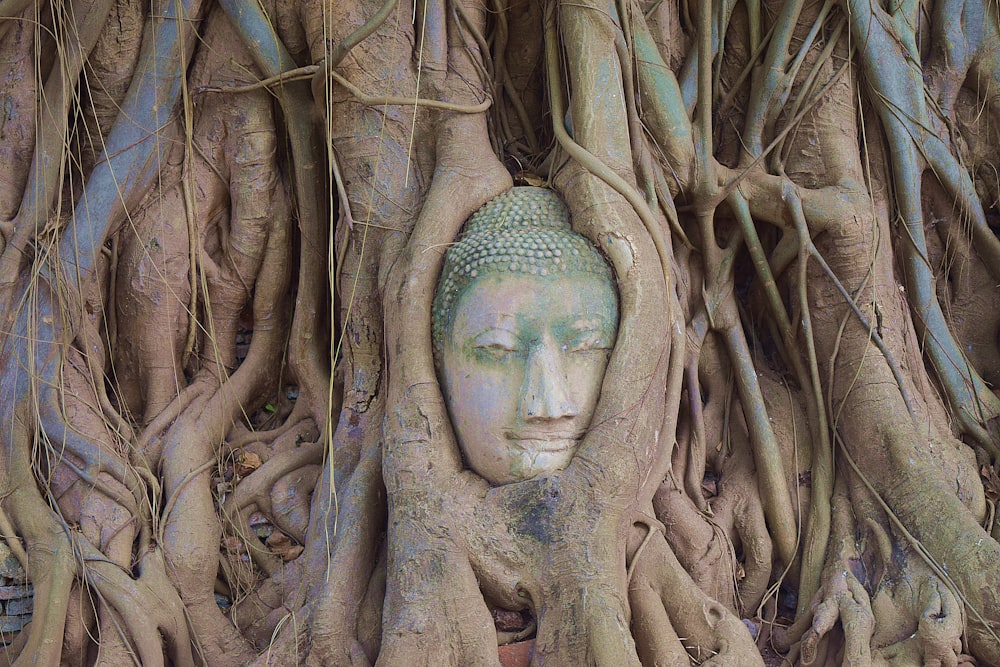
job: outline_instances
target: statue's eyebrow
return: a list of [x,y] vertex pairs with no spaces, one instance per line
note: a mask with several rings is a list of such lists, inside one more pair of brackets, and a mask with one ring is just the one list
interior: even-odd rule
[[478,330],[478,333],[473,334],[470,338],[475,340],[484,335],[498,331],[510,334],[515,338],[519,337],[515,329],[511,327],[503,326],[496,326],[488,325]]
[[614,324],[611,318],[600,315],[583,318],[574,318],[569,321],[570,326],[575,332],[596,331],[606,328],[614,328]]
[[518,338],[517,325],[517,318],[510,314],[503,314],[491,313],[480,326],[476,327],[468,337],[468,339],[474,340],[487,333],[495,331],[503,331],[512,335]]

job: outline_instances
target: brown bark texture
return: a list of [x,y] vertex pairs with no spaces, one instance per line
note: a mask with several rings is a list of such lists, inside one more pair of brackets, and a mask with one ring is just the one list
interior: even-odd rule
[[[1000,665],[1000,342],[1000,8],[984,0],[0,0],[0,663],[20,665],[556,665]],[[473,211],[516,184],[554,188],[617,276],[620,324],[591,426],[565,470],[494,487],[464,465],[435,370],[430,311],[445,252]]]

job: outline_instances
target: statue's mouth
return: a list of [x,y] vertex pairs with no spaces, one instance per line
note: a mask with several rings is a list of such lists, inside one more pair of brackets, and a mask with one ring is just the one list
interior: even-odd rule
[[534,432],[508,431],[503,435],[515,445],[527,451],[538,453],[544,452],[549,453],[563,452],[575,448],[584,434],[585,430],[576,430],[572,431],[550,431]]
[[557,430],[549,431],[545,430],[537,431],[504,431],[505,438],[511,440],[578,440],[584,436],[586,429],[579,429],[577,430]]

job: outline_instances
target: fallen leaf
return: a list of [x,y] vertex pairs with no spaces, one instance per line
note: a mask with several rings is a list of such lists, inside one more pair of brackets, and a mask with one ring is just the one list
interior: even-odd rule
[[293,545],[279,554],[278,554],[284,562],[288,562],[295,559],[302,553],[304,549],[302,545]]
[[986,498],[995,503],[1000,499],[1000,476],[994,466],[989,466],[985,465],[980,468],[984,487],[984,491]]
[[275,530],[266,541],[268,546],[272,552],[286,562],[293,560],[301,554],[303,550],[302,545],[294,544],[288,536],[279,530]]
[[538,187],[546,185],[546,180],[530,172],[522,171],[515,175],[514,178],[516,184],[535,186]]
[[258,454],[251,452],[244,452],[240,457],[236,465],[236,475],[242,478],[247,476],[252,472],[261,466],[263,462]]
[[226,551],[232,554],[239,554],[243,549],[242,541],[238,537],[232,536],[227,536],[222,539],[222,544]]

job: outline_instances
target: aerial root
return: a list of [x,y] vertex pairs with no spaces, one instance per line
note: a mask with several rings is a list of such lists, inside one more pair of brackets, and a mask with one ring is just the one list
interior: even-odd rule
[[299,467],[289,472],[277,480],[271,489],[271,502],[273,522],[278,528],[301,544],[305,543],[309,523],[310,497],[322,471],[322,456],[319,461]]
[[845,567],[838,575],[826,580],[817,604],[812,613],[812,623],[801,639],[801,662],[806,665],[813,664],[817,656],[819,642],[825,638],[839,620],[843,628],[845,637],[845,662],[867,664],[871,662],[871,639],[874,632],[875,620],[867,591],[850,569]]
[[[756,491],[757,479],[753,472],[749,452],[741,446],[724,464],[722,476],[718,483],[719,495],[713,503],[714,516],[712,522],[721,534],[718,539],[726,541],[734,551],[736,543],[742,548],[743,560],[743,575],[739,578],[734,570],[732,583],[736,589],[736,609],[744,617],[752,615],[767,590],[772,566],[772,544],[768,532],[760,496]],[[737,561],[734,553],[732,559]]]
[[[633,609],[633,618],[647,617],[661,620],[656,629],[656,637],[643,636],[651,640],[638,648],[644,664],[680,664],[687,661],[689,656],[702,661],[701,664],[724,666],[762,665],[760,654],[745,625],[737,616],[707,596],[695,583],[677,560],[662,534],[656,530],[641,553],[637,554],[629,587],[629,598],[637,607]],[[679,663],[678,643],[684,655]]]
[[929,582],[925,596],[925,607],[919,618],[916,638],[919,642],[923,660],[924,667],[955,667],[960,661],[972,663],[972,659],[962,654],[962,637],[964,630],[964,621],[961,604],[950,591],[938,582]]
[[[40,430],[51,442],[56,457],[60,457],[63,450],[82,463],[83,467],[76,466],[70,459],[62,458],[59,462],[74,468],[76,473],[100,492],[111,498],[137,516],[149,517],[149,509],[146,499],[148,475],[141,474],[138,468],[129,465],[111,444],[93,442],[67,421],[62,406],[70,397],[60,397],[60,390],[56,387],[45,387],[39,399],[38,413]],[[111,485],[101,479],[102,472],[119,484]]]
[[134,579],[129,573],[107,559],[86,539],[77,539],[76,544],[84,561],[83,573],[87,582],[95,591],[100,599],[114,611],[114,621],[125,640],[131,643],[142,664],[157,667],[165,665],[163,645],[166,644],[171,663],[180,667],[193,667],[194,659],[191,650],[192,646],[183,604],[166,575],[162,554],[158,549],[143,555],[137,566],[139,577]]
[[[385,495],[382,488],[381,469],[381,449],[377,445],[367,448],[347,483],[340,488],[337,521],[338,533],[326,567],[327,573],[352,572],[352,577],[328,576],[314,604],[313,652],[338,664],[354,651],[355,644],[360,640],[363,628],[359,627],[363,607],[376,578],[380,578],[383,591],[385,586],[386,555],[384,547],[379,548],[382,537],[382,518],[385,512]],[[380,606],[384,593],[377,598]]]
[[3,423],[10,425],[11,435],[0,451],[0,468],[3,472],[0,500],[10,519],[12,525],[23,537],[28,561],[26,569],[33,579],[35,614],[27,630],[28,636],[15,664],[58,664],[63,644],[50,638],[63,638],[71,587],[78,571],[71,543],[64,524],[45,501],[37,485],[31,458],[35,422],[28,401],[12,401],[2,412]]
[[325,443],[321,441],[307,444],[297,448],[277,453],[252,472],[239,483],[224,504],[223,515],[235,516],[237,512],[255,502],[264,513],[271,513],[271,488],[283,477],[305,466],[322,463],[325,452]]
[[[67,662],[74,656],[85,656],[93,634],[93,627],[98,617],[94,602],[90,591],[83,582],[76,580],[71,588],[67,611],[65,631],[63,642],[63,659]],[[14,642],[22,638],[20,634]],[[22,647],[17,646],[17,651]]]
[[[439,551],[415,554],[417,561],[425,563],[446,577],[420,583],[404,592],[391,588],[387,592],[383,622],[384,628],[378,664],[388,666],[432,667],[443,663],[494,666],[499,665],[494,624],[490,613],[479,590],[478,583],[466,555],[453,548],[447,553]],[[389,569],[414,567],[413,563],[393,563],[394,555],[390,553]]]
[[643,664],[683,665],[689,662],[689,656],[677,635],[664,608],[659,592],[646,582],[642,581],[631,585],[629,591],[629,601],[632,614],[632,630],[638,655]]

